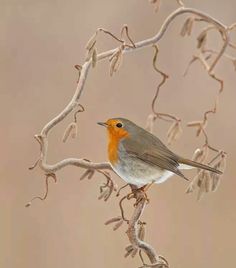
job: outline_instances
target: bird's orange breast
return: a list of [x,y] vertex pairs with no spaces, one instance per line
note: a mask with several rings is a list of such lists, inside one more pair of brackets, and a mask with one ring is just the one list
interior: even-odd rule
[[111,138],[113,139],[110,139],[108,147],[108,153],[109,161],[113,164],[117,162],[118,158],[118,152],[119,140],[117,139]]
[[115,164],[118,160],[119,154],[118,149],[120,140],[128,136],[128,132],[124,130],[120,131],[113,131],[112,129],[108,129],[108,136],[109,140],[108,147],[108,155],[109,161],[113,164]]

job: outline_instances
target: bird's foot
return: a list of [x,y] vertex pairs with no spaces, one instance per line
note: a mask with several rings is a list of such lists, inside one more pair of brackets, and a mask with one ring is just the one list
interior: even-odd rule
[[137,199],[136,200],[135,205],[134,203],[134,207],[137,207],[139,203],[143,203],[144,202],[148,204],[150,202],[149,198],[148,198],[146,193],[143,188],[144,187],[137,189],[136,188],[135,192],[131,193],[133,194],[133,198]]
[[135,206],[137,206],[141,201],[145,201],[148,205],[150,201],[147,195],[147,193],[148,189],[152,186],[155,181],[154,181],[149,184],[143,186],[143,187],[133,190],[133,193],[137,195],[133,197],[137,198],[136,199],[136,201],[134,205]]

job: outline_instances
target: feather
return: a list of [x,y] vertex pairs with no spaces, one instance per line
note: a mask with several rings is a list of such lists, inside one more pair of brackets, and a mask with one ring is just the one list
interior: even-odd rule
[[188,159],[186,159],[179,157],[178,161],[179,163],[194,167],[210,171],[214,173],[220,174],[221,176],[222,172],[214,168],[207,165],[202,164]]

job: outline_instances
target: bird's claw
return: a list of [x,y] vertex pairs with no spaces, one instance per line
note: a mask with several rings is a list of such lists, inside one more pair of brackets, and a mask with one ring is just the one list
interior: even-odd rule
[[139,189],[135,191],[134,196],[136,199],[136,203],[135,201],[134,207],[138,207],[136,206],[141,202],[146,202],[148,204],[150,201],[148,197],[147,196],[146,192],[142,189]]

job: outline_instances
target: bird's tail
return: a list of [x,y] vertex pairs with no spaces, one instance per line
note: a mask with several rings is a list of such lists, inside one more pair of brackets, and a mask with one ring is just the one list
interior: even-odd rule
[[214,168],[207,165],[202,164],[188,159],[180,158],[178,160],[179,163],[184,165],[184,166],[186,165],[192,167],[194,167],[210,171],[218,174],[222,174],[222,172]]

